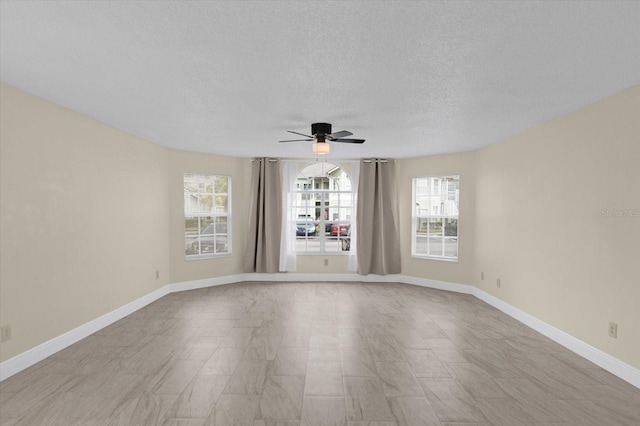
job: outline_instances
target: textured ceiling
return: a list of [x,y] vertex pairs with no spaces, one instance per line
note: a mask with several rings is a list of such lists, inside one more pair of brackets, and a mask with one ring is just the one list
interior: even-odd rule
[[640,1],[567,2],[385,2],[363,1],[338,2],[74,1],[0,1],[0,74],[2,81],[160,145],[179,149],[245,157],[254,156],[311,157],[310,142],[279,144],[278,139],[292,139],[287,129],[308,133],[312,122],[332,122],[334,131],[345,129],[368,141],[363,145],[332,144],[332,158],[379,157],[408,157],[474,149],[519,132],[640,83]]

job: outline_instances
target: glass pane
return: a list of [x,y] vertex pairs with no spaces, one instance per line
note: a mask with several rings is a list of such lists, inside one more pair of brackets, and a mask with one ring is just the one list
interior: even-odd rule
[[444,235],[448,237],[457,237],[458,235],[458,219],[445,219],[445,224]]
[[222,216],[224,217],[217,217],[215,218],[215,222],[214,233],[217,234],[226,234],[228,233],[227,220],[229,218]]
[[428,219],[428,233],[431,235],[442,235],[443,231],[443,229],[442,222],[443,224],[442,218],[432,218]]
[[344,194],[339,194],[339,200],[338,200],[341,207],[352,207],[353,205],[353,198],[352,194],[346,194],[342,193]]
[[330,231],[330,235],[334,237],[343,236],[347,236],[349,232],[350,224],[345,222],[335,222],[331,224]]
[[194,255],[199,254],[198,226],[198,217],[194,218],[185,218],[185,255]]
[[307,249],[307,242],[305,238],[296,238],[296,251],[301,252],[305,252]]
[[428,233],[429,227],[429,220],[425,218],[417,218],[416,221],[416,234],[419,235],[423,235]]
[[428,240],[426,236],[417,236],[416,239],[415,249],[415,253],[418,255],[428,255]]
[[307,246],[306,251],[309,252],[320,252],[320,241],[319,237],[312,236],[307,238]]
[[338,219],[342,221],[349,221],[353,219],[353,209],[351,208],[340,208],[338,212],[340,214],[339,215]]
[[344,251],[350,251],[351,244],[351,240],[350,236],[345,236],[347,237],[341,237],[340,240],[341,250]]
[[199,203],[197,212],[203,214],[209,214],[214,213],[213,208],[214,197],[210,194],[199,194]]
[[428,254],[434,256],[443,256],[443,239],[444,238],[440,237],[429,236],[428,239],[428,245],[429,247]]
[[312,236],[316,235],[317,228],[316,221],[315,221],[309,217],[299,216],[296,222],[296,236]]
[[215,198],[215,213],[221,214],[226,213],[228,213],[228,196],[224,195],[216,195]]
[[211,194],[214,190],[214,184],[215,176],[213,175],[199,175],[198,186],[199,192]]
[[228,251],[228,236],[226,235],[215,235],[215,240],[213,244],[215,245],[215,252],[218,253],[227,253]]
[[330,252],[336,252],[341,251],[341,246],[339,241],[338,238],[334,237],[328,237],[325,241],[325,251]]
[[228,192],[228,182],[229,178],[226,176],[216,176],[215,178],[214,185],[214,189],[216,194],[227,194]]
[[429,179],[427,178],[416,178],[415,181],[415,191],[416,197],[424,196],[428,195],[429,183]]
[[184,186],[186,190],[193,192],[197,192],[198,185],[197,184],[197,175],[191,174],[186,173],[185,175],[184,173]]
[[458,243],[457,238],[445,238],[444,242],[445,246],[445,251],[444,255],[447,257],[452,257],[457,258],[458,254]]
[[425,196],[418,196],[417,195],[415,204],[416,214],[419,215],[426,215],[430,214],[430,208],[429,197]]

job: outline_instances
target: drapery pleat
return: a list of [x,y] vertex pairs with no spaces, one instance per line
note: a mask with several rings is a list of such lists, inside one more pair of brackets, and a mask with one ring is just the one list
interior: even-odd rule
[[357,249],[358,273],[363,275],[372,274],[386,275],[387,274],[400,273],[401,269],[399,230],[399,219],[396,183],[395,160],[362,160],[360,164],[360,177],[358,186],[357,217],[358,232],[357,237]]
[[278,272],[279,266],[282,213],[282,186],[279,160],[261,158],[253,161],[252,174],[250,213],[245,250],[244,265],[244,272]]
[[350,241],[351,241],[348,259],[348,270],[354,272],[358,271],[357,252],[357,241],[358,231],[357,220],[356,220],[358,212],[357,205],[357,197],[359,180],[360,162],[358,161],[353,161],[350,163],[351,175],[351,180],[352,190],[356,195],[356,202],[353,208],[353,213],[350,231]]
[[281,161],[281,166],[283,193],[282,192],[283,207],[281,237],[280,254],[280,271],[284,272],[288,271],[291,272],[296,271],[297,266],[296,243],[296,219],[293,205],[295,204],[296,191],[296,181],[298,174],[298,161]]

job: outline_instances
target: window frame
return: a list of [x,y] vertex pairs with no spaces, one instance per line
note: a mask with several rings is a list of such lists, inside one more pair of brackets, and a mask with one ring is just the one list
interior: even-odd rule
[[[353,189],[352,176],[337,162],[329,163],[339,168],[349,180],[351,190],[333,189],[330,178],[327,182],[322,181],[322,187],[318,188],[316,177],[309,177],[309,184],[304,184],[302,188],[291,191],[288,195],[296,200],[290,203],[295,212],[305,208],[306,217],[311,217],[318,230],[324,228],[325,232],[318,232],[313,236],[296,236],[296,255],[305,256],[348,256],[352,250],[342,250],[343,240],[350,239],[350,236],[343,236],[338,230],[338,235],[334,237],[326,234],[326,226],[336,224],[339,231],[341,225],[354,223],[355,216],[348,220],[342,219],[325,219],[322,214],[319,220],[315,219],[315,210],[320,207],[321,211],[333,209],[351,209],[353,217],[357,195]],[[299,240],[310,241],[315,240],[319,242],[319,251],[298,250],[298,244]],[[329,251],[326,248],[327,241],[334,239],[338,244],[339,250]],[[351,205],[346,207],[340,203],[344,194],[350,195]],[[304,169],[314,163],[304,164],[297,175],[301,176]],[[331,194],[336,194],[337,204],[331,202]],[[296,220],[302,215],[298,214]],[[316,205],[316,201],[321,204]]]
[[[211,195],[214,199],[212,212],[201,212],[189,213],[183,196],[183,217],[184,241],[185,245],[184,252],[185,260],[190,261],[232,256],[232,177],[228,175],[209,173],[183,172],[183,192],[186,196],[188,190],[185,184],[185,178],[188,176],[196,176],[203,179],[211,179],[215,181],[218,178],[227,178],[227,189],[226,193],[217,193],[214,186],[211,192],[204,192],[200,191],[199,184],[195,194]],[[226,251],[222,252],[204,253],[201,252],[201,247],[199,244],[199,252],[195,254],[187,254],[187,230],[185,223],[188,218],[198,218],[198,230],[196,235],[202,235],[202,233],[209,225],[214,225],[213,239],[218,235],[226,235]],[[215,212],[215,196],[227,196],[226,212],[222,213]],[[217,234],[215,231],[215,224],[218,223],[217,218],[226,218],[226,233]],[[203,218],[211,218],[211,223],[206,225],[201,223]],[[188,191],[193,194],[193,191]]]
[[[414,177],[412,180],[412,198],[411,253],[412,258],[424,259],[455,263],[459,261],[460,257],[460,183],[461,181],[459,172],[449,174],[433,175]],[[438,214],[434,214],[431,205],[427,208],[427,214],[418,213],[416,206],[418,206],[416,192],[418,180],[425,179],[429,179],[427,187],[429,192],[429,196],[437,196],[444,200],[449,200],[450,195],[448,183],[446,188],[443,189],[439,187],[436,194],[432,194],[434,179],[437,179],[438,185],[442,185],[443,181],[448,181],[451,177],[458,180],[457,215],[448,215],[438,209]],[[432,219],[442,219],[442,255],[435,255],[431,254],[417,253],[417,222],[422,219],[428,222]],[[454,219],[457,221],[456,226],[456,237],[447,237],[445,233],[445,223],[447,219]],[[447,238],[451,239],[455,238],[456,244],[456,256],[445,256],[445,242]],[[427,248],[429,244],[429,237],[427,232]]]

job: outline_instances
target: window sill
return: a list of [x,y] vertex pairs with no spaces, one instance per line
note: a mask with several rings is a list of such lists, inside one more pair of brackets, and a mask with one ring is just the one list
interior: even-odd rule
[[232,256],[232,253],[223,253],[219,254],[215,254],[193,255],[189,255],[185,256],[185,261],[193,261],[211,259],[221,258],[228,257]]
[[345,252],[340,252],[312,253],[304,253],[296,252],[296,256],[347,256],[351,253],[348,251],[343,251]]
[[434,256],[420,255],[412,254],[411,258],[429,260],[440,261],[450,263],[458,263],[459,259],[460,258],[451,258]]

